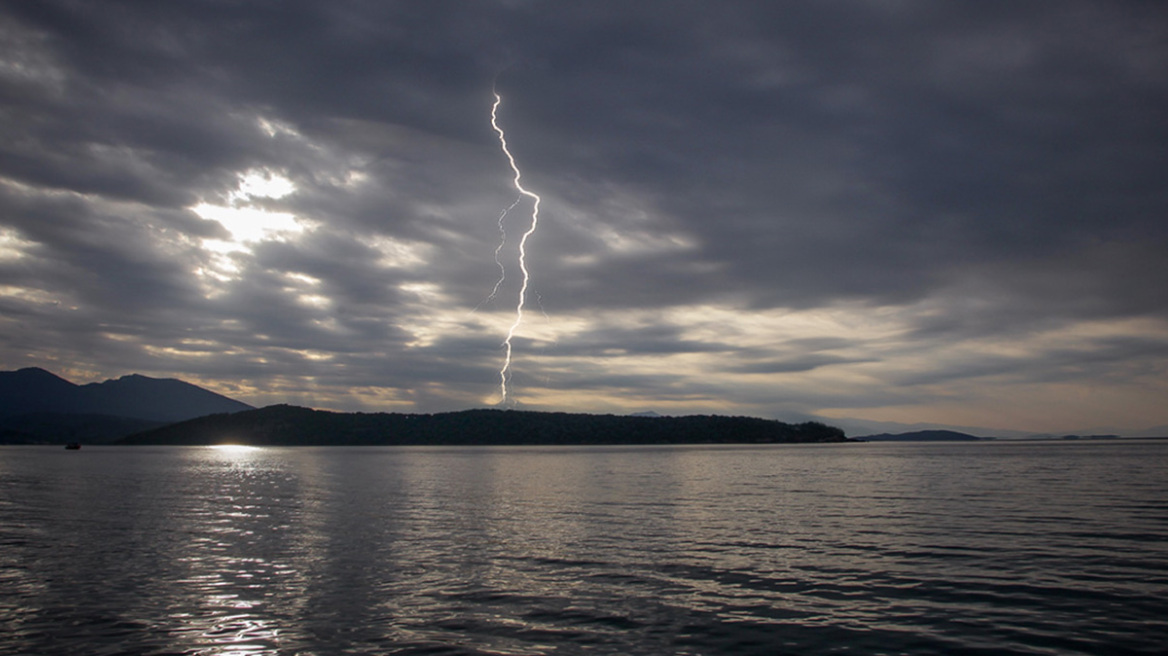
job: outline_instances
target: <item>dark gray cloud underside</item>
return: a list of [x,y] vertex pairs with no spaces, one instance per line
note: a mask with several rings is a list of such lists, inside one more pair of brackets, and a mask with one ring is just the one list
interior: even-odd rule
[[[529,241],[533,290],[549,316],[594,318],[590,331],[557,343],[521,333],[516,344],[542,360],[515,380],[584,389],[654,390],[671,400],[718,395],[718,384],[682,374],[606,370],[595,358],[701,359],[712,370],[753,380],[856,366],[874,372],[902,352],[888,340],[802,334],[747,345],[687,328],[685,308],[733,308],[747,324],[762,316],[845,307],[899,313],[900,338],[951,356],[928,370],[891,370],[872,379],[916,388],[966,380],[1054,381],[1079,376],[1154,378],[1165,355],[1154,322],[1168,319],[1168,185],[1168,9],[1158,3],[1063,2],[946,4],[922,1],[789,3],[341,1],[179,2],[0,1],[0,306],[5,312],[4,357],[18,363],[92,358],[83,368],[183,368],[208,377],[292,379],[308,370],[318,385],[386,387],[434,408],[471,402],[493,386],[501,335],[482,333],[510,308],[518,286],[516,240],[528,216],[523,204],[506,218],[505,281],[492,301],[499,212],[516,198],[489,119],[492,85],[505,96],[500,115],[528,186],[545,197],[541,230]],[[223,250],[234,234],[204,210],[235,204],[299,216],[299,233]],[[1011,342],[1107,322],[1125,334],[1090,333],[1075,349],[1060,343],[1026,354],[967,360],[959,346]],[[287,196],[241,200],[240,179],[249,172],[279,176],[297,187]],[[874,389],[854,407],[898,402],[908,395]],[[734,393],[745,403],[764,403],[767,391],[744,383]],[[822,403],[822,392],[806,390],[779,404]]]

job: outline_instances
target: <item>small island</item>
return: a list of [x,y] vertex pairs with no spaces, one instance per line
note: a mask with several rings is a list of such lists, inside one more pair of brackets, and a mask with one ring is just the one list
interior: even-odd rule
[[848,441],[842,429],[815,422],[793,424],[758,418],[701,415],[674,417],[629,416],[486,409],[430,414],[374,413],[339,413],[286,405],[276,405],[255,410],[210,415],[130,435],[118,442],[127,445],[211,445],[228,443],[259,446],[347,446],[438,445],[630,445],[823,443]]

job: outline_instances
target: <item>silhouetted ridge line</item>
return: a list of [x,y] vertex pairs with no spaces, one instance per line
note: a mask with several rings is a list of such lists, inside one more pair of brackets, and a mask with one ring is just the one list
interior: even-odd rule
[[77,385],[40,368],[27,368],[14,371],[0,371],[0,418],[39,413],[103,415],[159,422],[175,422],[215,413],[234,412],[253,409],[251,406],[192,384],[173,378],[159,379],[133,374],[102,382]]
[[132,435],[120,441],[124,444],[204,445],[225,443],[277,446],[391,445],[577,445],[600,444],[742,444],[836,442],[847,441],[842,430],[816,422],[792,424],[758,418],[699,415],[679,417],[642,417],[484,409],[435,414],[365,413],[339,413],[278,404],[257,410],[208,416]]
[[178,379],[157,379],[135,374],[103,382],[78,385],[40,368],[32,367],[13,371],[0,371],[0,443],[54,443],[71,442],[104,443],[154,427],[206,415],[251,410],[251,406]]

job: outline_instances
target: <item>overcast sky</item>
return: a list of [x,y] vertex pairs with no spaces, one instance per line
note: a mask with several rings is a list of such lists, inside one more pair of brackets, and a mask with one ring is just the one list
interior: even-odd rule
[[1168,422],[1168,6],[1158,2],[718,1],[230,1],[0,0],[0,369],[40,366],[79,383],[135,373],[188,380],[255,405],[283,402],[342,410],[430,412],[500,405],[504,339],[516,316],[521,276],[517,244],[532,222],[532,199],[520,195],[490,119],[494,88],[502,97],[497,116],[527,188],[542,198],[538,226],[526,243],[530,283],[525,316],[515,332],[506,407],[569,411],[745,414],[791,420],[818,417],[1052,431],[1107,427],[1133,431]]

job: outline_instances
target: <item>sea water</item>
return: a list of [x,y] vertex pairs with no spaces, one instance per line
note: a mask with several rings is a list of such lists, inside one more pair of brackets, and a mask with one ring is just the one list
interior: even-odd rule
[[0,654],[1163,654],[1168,635],[1168,441],[1121,441],[791,445],[758,447],[290,448],[238,449],[183,447],[0,447]]

